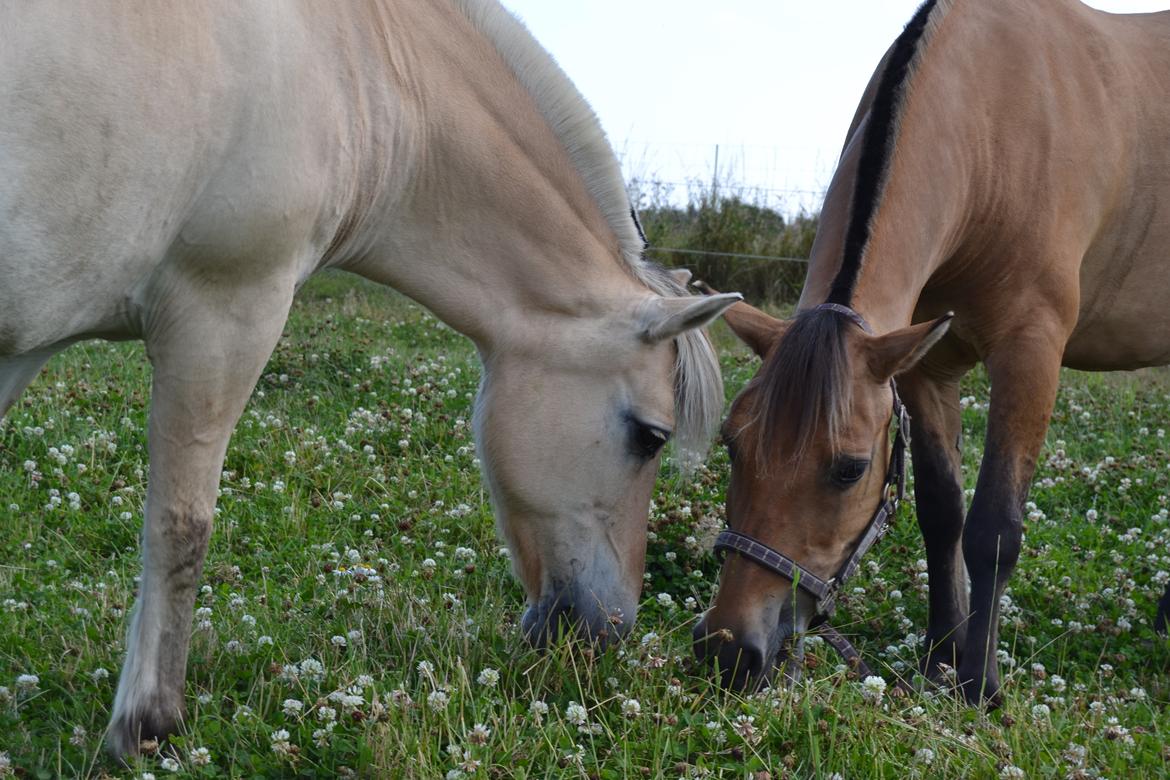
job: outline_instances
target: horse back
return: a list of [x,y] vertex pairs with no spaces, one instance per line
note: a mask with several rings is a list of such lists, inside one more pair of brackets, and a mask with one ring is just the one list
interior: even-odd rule
[[85,3],[6,4],[0,11],[0,355],[20,354],[89,335],[136,337],[143,335],[142,310],[161,269],[171,265],[219,282],[276,273],[301,274],[323,251],[342,212],[339,177],[352,152],[341,52],[312,28],[324,20],[305,18],[302,8],[262,3],[188,3],[165,7],[147,4],[131,11],[121,4],[97,0]]
[[[1084,255],[1080,271],[1080,307],[1077,325],[1066,348],[1065,364],[1090,369],[1132,368],[1170,363],[1170,316],[1164,303],[1170,294],[1170,12],[1135,15],[1097,14],[1115,55],[1108,72],[1116,119],[1105,125],[1124,140],[1124,152],[1117,165],[1108,208]],[[1090,126],[1097,124],[1092,116],[1084,118]]]

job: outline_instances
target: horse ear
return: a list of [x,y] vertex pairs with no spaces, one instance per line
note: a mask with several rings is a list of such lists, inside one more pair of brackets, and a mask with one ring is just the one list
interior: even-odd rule
[[953,311],[935,320],[910,326],[878,337],[873,337],[868,340],[868,365],[873,376],[883,382],[915,365],[946,333],[954,316]]
[[669,273],[679,285],[685,288],[692,278],[692,273],[689,269],[683,268],[677,268],[669,270]]
[[773,317],[746,303],[740,302],[730,307],[724,314],[724,320],[739,339],[761,358],[765,357],[787,328],[787,322]]
[[[745,302],[738,302],[724,312],[724,320],[739,339],[761,358],[764,358],[786,329],[786,323],[767,314]],[[714,295],[718,292],[705,282],[698,279],[693,285],[705,295]]]
[[655,343],[675,337],[686,331],[704,326],[719,316],[729,307],[742,299],[740,293],[726,293],[721,295],[672,297],[657,296],[643,317],[642,326],[642,336],[645,341]]

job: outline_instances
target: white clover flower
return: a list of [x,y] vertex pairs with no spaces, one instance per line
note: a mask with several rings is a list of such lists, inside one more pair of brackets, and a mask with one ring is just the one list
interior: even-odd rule
[[935,752],[929,748],[921,748],[915,752],[914,759],[916,763],[927,765],[932,764],[935,758]]
[[629,719],[637,718],[641,712],[641,706],[639,700],[632,698],[625,698],[621,705],[621,711],[623,716]]
[[35,690],[39,684],[39,678],[37,675],[29,674],[21,674],[16,679],[16,685],[18,690],[29,691]]
[[209,750],[205,747],[200,747],[191,751],[190,756],[191,763],[196,766],[205,766],[211,764],[211,756]]
[[433,710],[438,711],[445,709],[449,701],[449,697],[447,693],[441,689],[437,689],[428,694],[427,699],[428,706]]
[[345,636],[337,635],[332,636],[330,641],[334,646],[339,648],[343,648],[347,647],[347,640]]
[[477,683],[493,689],[498,684],[500,677],[499,672],[495,669],[489,667],[483,669],[479,674],[477,678]]
[[1071,768],[1080,768],[1084,766],[1088,755],[1088,748],[1074,743],[1069,743],[1062,755],[1062,760]]
[[588,713],[586,708],[577,702],[570,702],[565,709],[565,719],[570,723],[574,725],[581,726],[587,722],[588,718]]
[[84,746],[87,738],[87,732],[85,728],[79,725],[74,727],[69,741],[72,745],[80,747]]
[[549,708],[545,702],[540,700],[534,700],[530,703],[529,710],[535,722],[539,725],[542,723],[544,716],[548,714]]
[[317,712],[317,716],[320,721],[329,723],[336,720],[336,711],[333,707],[323,706],[318,708]]
[[754,716],[745,715],[741,714],[736,717],[732,724],[732,729],[749,744],[753,744],[761,738],[754,725]]
[[293,754],[297,752],[296,747],[289,742],[290,735],[288,731],[284,729],[280,729],[272,732],[270,737],[272,750],[278,757],[285,757]]
[[491,730],[485,725],[481,723],[476,723],[466,737],[468,742],[475,745],[482,745],[486,744],[491,734]]
[[288,698],[284,700],[282,704],[282,710],[286,716],[291,717],[298,716],[302,711],[304,707],[303,702],[297,699]]
[[1031,717],[1036,721],[1043,721],[1048,719],[1051,711],[1048,705],[1041,703],[1037,703],[1031,709]]
[[159,763],[162,769],[175,773],[180,772],[181,766],[177,760],[171,757],[166,757]]
[[419,673],[425,676],[431,676],[434,670],[434,666],[430,661],[422,660],[417,663],[416,668]]
[[861,683],[861,693],[864,700],[874,704],[879,703],[882,699],[887,686],[886,681],[881,676],[869,675]]
[[1014,765],[1004,765],[999,771],[998,776],[1004,780],[1022,780],[1026,777],[1024,770]]
[[303,678],[313,682],[319,682],[324,678],[325,670],[322,663],[313,658],[309,658],[302,661],[299,665],[299,675]]
[[673,597],[668,593],[658,593],[656,599],[658,604],[664,607],[671,607],[674,603]]
[[108,678],[110,674],[108,670],[102,667],[98,667],[90,673],[91,678],[95,683]]

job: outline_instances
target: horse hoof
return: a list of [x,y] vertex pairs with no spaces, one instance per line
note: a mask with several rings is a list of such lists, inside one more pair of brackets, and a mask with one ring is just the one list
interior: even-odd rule
[[956,677],[956,668],[960,665],[961,656],[957,646],[948,646],[944,647],[936,647],[921,658],[919,665],[919,672],[928,683],[938,686],[948,688],[955,685]]
[[989,711],[994,711],[1002,706],[1002,697],[1000,693],[998,680],[988,679],[981,676],[965,676],[960,672],[958,688],[967,704],[973,707],[981,707]]
[[128,712],[114,716],[107,731],[106,740],[107,751],[116,758],[123,759],[157,751],[160,742],[179,731],[182,721],[181,712],[167,715],[160,712]]

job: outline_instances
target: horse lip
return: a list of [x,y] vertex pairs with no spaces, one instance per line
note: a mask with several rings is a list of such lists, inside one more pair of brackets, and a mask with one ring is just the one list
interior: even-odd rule
[[764,667],[768,670],[765,676],[771,679],[778,671],[782,671],[786,684],[790,686],[798,682],[803,666],[804,638],[808,620],[801,617],[798,610],[790,603],[781,612],[775,630],[769,639],[769,652],[772,660]]

